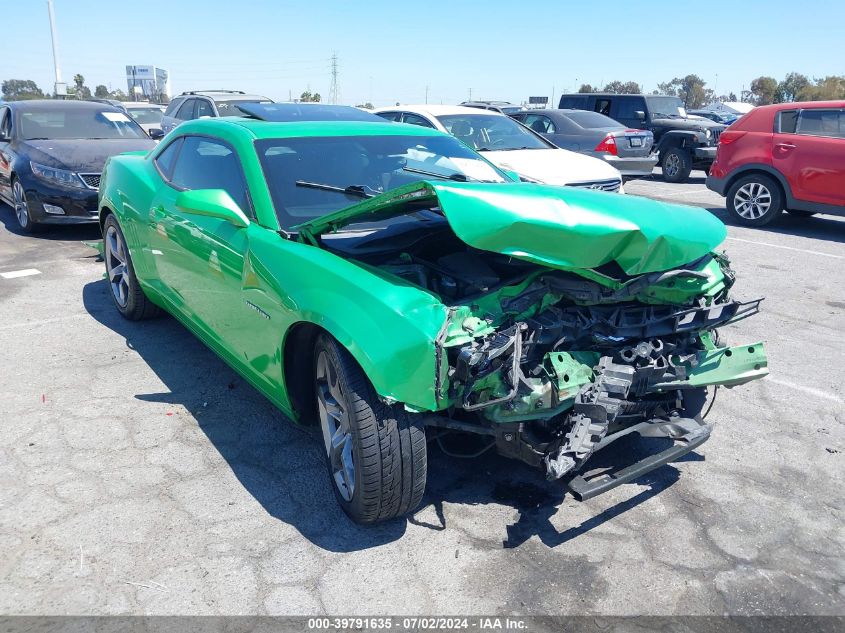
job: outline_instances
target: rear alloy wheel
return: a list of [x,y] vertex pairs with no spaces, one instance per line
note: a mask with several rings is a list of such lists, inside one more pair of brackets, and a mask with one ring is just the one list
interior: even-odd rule
[[113,301],[119,312],[126,318],[132,320],[140,320],[154,317],[160,313],[160,309],[146,297],[138,282],[124,235],[115,216],[110,214],[105,221],[104,230],[104,257],[108,281]]
[[391,519],[408,513],[419,505],[425,488],[427,463],[425,430],[419,419],[406,411],[401,404],[388,405],[381,401],[366,376],[350,354],[331,337],[324,334],[318,337],[315,349],[314,375],[318,414],[326,455],[326,461],[335,496],[345,513],[357,523],[371,523]]
[[779,185],[771,178],[762,174],[751,174],[736,181],[729,189],[727,195],[727,209],[738,223],[749,226],[763,226],[768,224],[778,217],[783,209],[783,198]]
[[678,183],[686,181],[690,174],[692,167],[690,153],[686,150],[679,147],[670,147],[664,152],[661,164],[665,182]]
[[15,215],[21,230],[25,233],[33,233],[36,229],[36,225],[30,217],[26,197],[25,191],[19,180],[15,178],[12,183],[12,187]]

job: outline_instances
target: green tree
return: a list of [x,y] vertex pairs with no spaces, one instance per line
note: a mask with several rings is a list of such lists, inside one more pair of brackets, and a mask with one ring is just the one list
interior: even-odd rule
[[369,110],[373,110],[374,109],[374,105],[370,102],[365,102],[367,103],[355,105],[355,107],[361,108]]
[[713,99],[713,90],[705,88],[706,82],[693,73],[682,78],[677,77],[668,82],[658,84],[658,89],[659,93],[679,97],[684,103],[685,108],[690,109],[701,108]]
[[307,90],[302,93],[300,97],[300,101],[305,102],[321,102],[321,95],[318,93],[311,93],[310,90]]
[[0,86],[0,90],[2,90],[3,98],[8,101],[37,99],[44,98],[45,95],[33,80],[29,80],[13,79],[9,79],[2,82],[2,86]]
[[638,83],[632,81],[624,82],[618,81],[613,81],[605,85],[602,91],[615,94],[641,94],[641,88]]
[[765,76],[760,76],[752,81],[750,85],[750,91],[752,95],[754,105],[768,105],[776,102],[778,94],[778,83],[773,77]]
[[95,87],[94,96],[98,98],[110,98],[111,94],[106,86],[101,84]]
[[828,76],[822,79],[816,78],[814,84],[808,86],[801,90],[798,97],[797,101],[824,100],[838,100],[845,99],[845,76]]
[[778,85],[777,90],[777,102],[785,103],[796,101],[802,91],[812,84],[805,75],[795,72],[789,72],[786,76]]
[[582,84],[579,89],[577,93],[592,93],[597,91],[589,84]]
[[80,74],[75,74],[73,77],[74,87],[69,87],[68,92],[74,95],[78,99],[88,99],[92,97],[90,89],[84,85],[85,78]]

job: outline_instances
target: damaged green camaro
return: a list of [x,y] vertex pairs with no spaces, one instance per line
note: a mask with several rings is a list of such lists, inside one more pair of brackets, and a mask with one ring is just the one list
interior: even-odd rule
[[[383,520],[409,512],[419,504],[425,487],[427,441],[451,432],[477,434],[481,446],[538,467],[549,479],[565,478],[574,495],[586,499],[690,452],[708,438],[711,429],[702,420],[708,386],[732,387],[767,375],[767,359],[761,342],[726,348],[719,344],[717,329],[758,312],[760,300],[742,302],[729,296],[734,279],[728,260],[715,250],[725,238],[725,227],[706,211],[606,193],[516,182],[455,139],[426,128],[374,122],[273,122],[245,119],[214,119],[184,123],[148,155],[124,155],[108,161],[99,193],[108,283],[117,309],[129,319],[147,318],[164,307],[286,413],[303,424],[320,424],[334,493],[346,513],[359,523]],[[628,433],[671,439],[670,447],[597,479],[583,476],[591,454]]]

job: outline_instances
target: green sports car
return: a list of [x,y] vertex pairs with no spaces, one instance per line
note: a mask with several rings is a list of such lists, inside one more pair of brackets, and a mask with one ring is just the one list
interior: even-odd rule
[[[767,375],[767,362],[762,343],[721,346],[716,329],[758,312],[760,299],[744,303],[728,296],[735,279],[726,257],[714,251],[727,235],[723,224],[706,211],[600,192],[517,182],[456,139],[425,127],[362,120],[278,122],[249,118],[184,122],[149,153],[123,154],[107,161],[99,201],[108,282],[116,308],[128,319],[152,318],[162,308],[176,317],[295,422],[321,426],[330,481],[340,506],[353,520],[368,524],[414,511],[426,487],[427,441],[450,442],[450,451],[477,453],[488,448],[536,467],[550,479],[564,478],[574,497],[585,499],[631,480],[696,448],[710,436],[710,426],[702,419],[716,386],[732,387]],[[665,439],[657,452],[608,474],[590,475],[588,460],[597,450],[630,433]]]

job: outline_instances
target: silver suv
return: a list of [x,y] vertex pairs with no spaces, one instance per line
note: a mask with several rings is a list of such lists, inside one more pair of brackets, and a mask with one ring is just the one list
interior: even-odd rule
[[274,103],[271,99],[262,96],[247,94],[241,91],[229,90],[208,90],[184,92],[171,100],[161,120],[162,131],[166,134],[184,121],[207,117],[242,116],[243,114],[236,106],[240,103]]

